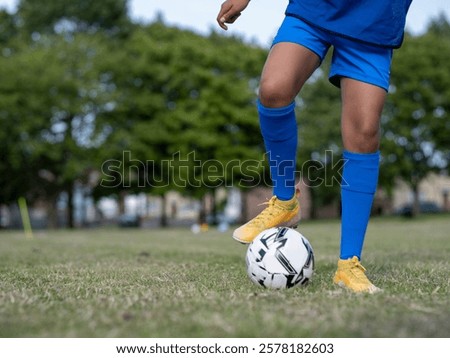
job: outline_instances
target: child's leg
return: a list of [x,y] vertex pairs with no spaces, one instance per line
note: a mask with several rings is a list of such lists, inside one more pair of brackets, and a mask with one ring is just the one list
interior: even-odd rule
[[373,200],[378,181],[379,157],[379,133],[380,119],[386,93],[382,88],[354,80],[344,78],[341,82],[343,107],[342,114],[342,133],[345,151],[344,156],[345,161],[342,188],[342,223],[341,246],[341,259],[346,259],[356,256],[360,259],[366,230],[368,223]]
[[297,147],[297,127],[294,109],[294,99],[305,82],[318,66],[320,59],[315,53],[302,46],[288,42],[282,42],[276,44],[272,49],[266,62],[261,79],[258,111],[260,119],[261,131],[269,158],[270,170],[274,188],[274,197],[270,200],[266,209],[256,217],[234,231],[233,238],[244,243],[250,243],[261,232],[266,229],[277,226],[288,226],[295,225],[299,219],[299,208],[298,199],[294,196],[295,188],[295,167]]
[[360,260],[374,196],[378,181],[379,159],[379,135],[380,119],[389,85],[390,68],[393,53],[392,49],[373,46],[336,36],[330,40],[333,44],[333,54],[329,77],[330,81],[341,88],[342,102],[342,133],[345,159],[342,190],[342,219],[340,260],[338,262],[338,268],[334,277],[334,282],[357,292],[374,292],[378,290],[368,279],[365,274],[365,270],[361,265]]
[[261,81],[258,108],[261,131],[269,158],[269,162],[274,194],[278,198],[282,200],[288,200],[293,197],[295,190],[295,169],[297,145],[297,128],[294,99],[303,85],[320,63],[319,57],[313,52],[302,46],[287,42],[283,42],[275,45],[272,49],[263,70]]
[[378,181],[379,159],[379,125],[386,92],[382,88],[347,78],[343,78],[341,82],[343,107],[342,116],[342,133],[345,151],[344,156],[345,160],[341,192],[342,208],[341,251],[337,270],[334,277],[334,282],[355,292],[364,292],[373,293],[380,290],[365,276],[365,270],[360,261],[366,230],[369,220],[372,204]]
[[264,66],[261,77],[259,93],[259,98],[262,105],[271,108],[278,108],[287,106],[291,104],[307,80],[319,65],[321,60],[317,54],[305,47],[295,43],[289,42],[281,42],[274,45],[271,50]]

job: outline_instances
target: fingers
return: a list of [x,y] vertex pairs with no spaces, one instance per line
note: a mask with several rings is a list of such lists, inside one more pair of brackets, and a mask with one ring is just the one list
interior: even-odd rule
[[241,12],[240,12],[233,8],[233,7],[232,3],[226,2],[224,3],[223,3],[220,11],[217,17],[217,21],[219,25],[222,29],[227,30],[228,28],[227,24],[225,23],[231,24],[235,22],[237,18],[241,15]]
[[226,20],[225,17],[222,16],[221,18],[217,20],[220,27],[225,30],[228,30],[228,28],[225,24]]
[[228,28],[225,24],[227,17],[226,17],[230,11],[232,7],[232,3],[226,1],[222,4],[221,8],[217,17],[217,21],[219,25],[222,29],[227,30]]
[[229,12],[220,17],[219,21],[219,25],[224,29],[227,30],[228,28],[229,27],[225,25],[225,23],[230,24],[234,23],[241,14],[242,13],[235,13]]

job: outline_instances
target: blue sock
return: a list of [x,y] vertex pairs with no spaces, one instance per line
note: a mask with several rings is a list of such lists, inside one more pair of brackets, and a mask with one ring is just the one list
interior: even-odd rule
[[341,240],[340,259],[348,259],[357,256],[360,260],[363,247],[365,235],[370,216],[374,196],[377,188],[380,156],[379,151],[367,154],[352,153],[344,150],[343,156],[345,160],[341,188],[342,215],[341,230]]
[[297,147],[297,126],[295,114],[295,102],[285,107],[277,108],[270,108],[263,106],[258,100],[258,109],[261,131],[264,141],[270,167],[270,171],[273,188],[273,193],[279,200],[289,200],[294,196],[295,190],[295,174]]

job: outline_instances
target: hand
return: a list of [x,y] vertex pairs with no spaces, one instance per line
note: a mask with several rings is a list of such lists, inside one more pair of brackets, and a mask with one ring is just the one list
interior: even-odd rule
[[227,30],[228,28],[226,24],[230,24],[234,23],[241,14],[242,11],[247,7],[250,0],[227,0],[221,4],[221,8],[217,17],[217,21],[219,25],[222,29]]

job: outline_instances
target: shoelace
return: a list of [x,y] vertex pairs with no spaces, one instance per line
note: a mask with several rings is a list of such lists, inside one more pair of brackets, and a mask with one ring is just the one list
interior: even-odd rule
[[270,206],[274,205],[276,198],[275,196],[273,197],[267,201],[259,204],[257,206],[267,205]]
[[274,216],[274,211],[272,210],[267,210],[269,209],[274,206],[275,206],[275,202],[276,198],[274,195],[269,201],[261,203],[258,206],[264,205],[268,205],[268,207],[264,209],[261,213],[252,220],[252,223],[257,225],[258,224],[262,221],[265,221],[266,218]]
[[359,279],[366,281],[367,279],[366,275],[364,273],[366,270],[362,265],[360,262],[356,261],[355,263],[354,261],[354,265],[351,269],[351,272]]

